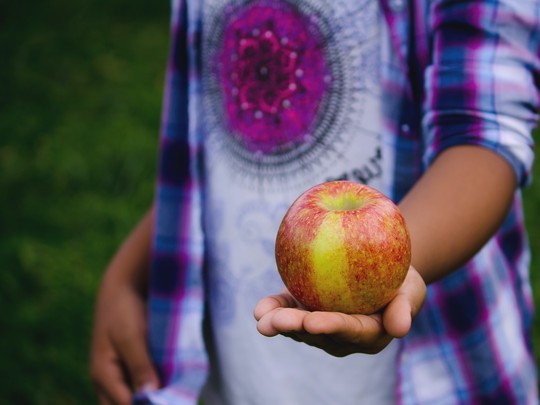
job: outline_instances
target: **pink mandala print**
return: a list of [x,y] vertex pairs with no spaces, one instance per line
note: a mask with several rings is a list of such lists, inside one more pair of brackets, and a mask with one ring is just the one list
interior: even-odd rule
[[207,114],[205,124],[211,145],[241,176],[254,179],[259,184],[293,182],[304,174],[324,170],[346,145],[342,137],[344,127],[348,122],[351,76],[347,61],[348,52],[340,45],[339,37],[329,23],[327,7],[319,0],[207,0],[213,6],[212,19],[204,36],[203,61],[210,61],[204,68],[204,97]]
[[317,27],[310,18],[284,3],[275,2],[255,2],[243,9],[225,28],[223,34],[223,45],[219,60],[220,70],[219,79],[223,92],[223,101],[230,132],[251,152],[266,155],[280,153],[312,140],[313,129],[320,106],[330,84],[331,76],[323,53],[322,38]]

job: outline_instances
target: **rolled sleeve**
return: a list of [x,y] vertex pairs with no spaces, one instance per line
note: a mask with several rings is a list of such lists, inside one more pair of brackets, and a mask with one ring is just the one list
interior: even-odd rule
[[534,157],[534,145],[532,133],[538,119],[539,94],[538,90],[539,54],[540,1],[515,0],[495,1],[454,1],[445,0],[432,2],[431,27],[433,43],[432,63],[425,70],[425,97],[423,123],[425,149],[424,162],[428,166],[444,149],[458,145],[477,145],[490,149],[504,157],[514,169],[518,184],[523,185],[529,183]]

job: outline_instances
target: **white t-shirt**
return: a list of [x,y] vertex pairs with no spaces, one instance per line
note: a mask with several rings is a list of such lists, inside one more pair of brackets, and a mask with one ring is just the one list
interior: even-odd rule
[[283,288],[274,260],[274,242],[279,224],[288,207],[307,188],[330,179],[347,179],[363,182],[380,189],[388,173],[380,141],[382,91],[379,77],[388,47],[388,35],[377,1],[335,0],[266,0],[244,1],[206,0],[200,2],[203,25],[203,83],[201,106],[204,112],[205,154],[205,234],[207,242],[207,268],[212,337],[207,339],[211,361],[211,374],[202,396],[206,404],[253,405],[296,404],[392,404],[394,400],[396,342],[377,355],[353,355],[343,358],[335,358],[319,350],[283,337],[265,338],[256,331],[253,309],[258,300]]

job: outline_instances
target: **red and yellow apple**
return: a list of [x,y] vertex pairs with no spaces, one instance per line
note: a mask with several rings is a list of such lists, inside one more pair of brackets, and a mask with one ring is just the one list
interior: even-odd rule
[[404,218],[396,205],[382,193],[366,185],[349,181],[333,181],[320,184],[306,191],[290,206],[281,223],[276,238],[275,252],[277,267],[283,282],[293,296],[309,310],[334,311],[352,314],[370,314],[379,310],[392,299],[403,282],[410,265],[411,257],[410,239]]

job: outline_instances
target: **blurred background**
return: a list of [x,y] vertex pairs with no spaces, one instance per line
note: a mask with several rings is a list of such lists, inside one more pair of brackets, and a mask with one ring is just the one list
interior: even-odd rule
[[0,371],[0,404],[96,404],[87,375],[87,360],[94,297],[102,271],[117,246],[152,201],[162,93],[168,43],[169,1],[116,0],[100,1],[81,0],[13,1],[0,0]]
[[[119,243],[152,201],[163,82],[168,45],[169,1],[117,0],[100,1],[80,0],[14,1],[0,0],[0,311],[0,404],[92,404],[96,402],[86,371],[94,298],[102,271]],[[540,167],[538,163],[534,185],[525,191],[527,219],[533,252],[532,274],[536,302],[540,307]],[[535,340],[540,350],[540,324],[535,322]]]

